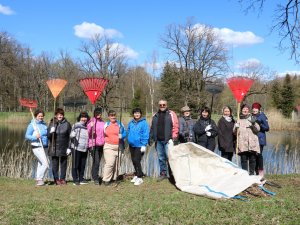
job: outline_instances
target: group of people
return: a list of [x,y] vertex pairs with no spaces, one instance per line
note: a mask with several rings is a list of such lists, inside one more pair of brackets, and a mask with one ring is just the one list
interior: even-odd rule
[[[37,109],[32,120],[26,130],[25,138],[31,142],[32,150],[38,161],[36,176],[36,186],[44,186],[44,175],[49,167],[49,157],[52,163],[52,169],[55,185],[66,185],[67,156],[72,155],[72,176],[74,185],[80,185],[89,183],[84,179],[85,170],[89,152],[92,157],[92,165],[91,174],[94,184],[98,185],[102,183],[106,186],[110,186],[117,178],[119,171],[121,154],[125,147],[124,141],[126,136],[134,169],[134,176],[131,182],[140,186],[143,182],[143,173],[141,163],[142,157],[146,151],[148,145],[154,142],[158,157],[160,171],[158,181],[165,179],[172,176],[168,162],[168,147],[171,143],[176,145],[177,143],[194,142],[214,152],[216,145],[216,139],[218,135],[218,145],[222,157],[232,160],[235,147],[238,142],[238,153],[241,157],[241,165],[243,169],[248,170],[248,160],[249,162],[249,175],[259,174],[263,177],[263,164],[262,151],[266,141],[265,133],[269,130],[267,117],[260,111],[261,105],[257,103],[252,104],[252,109],[245,103],[241,108],[241,114],[238,122],[233,119],[231,107],[226,106],[222,110],[223,114],[217,125],[212,118],[210,109],[206,107],[201,109],[198,121],[191,118],[191,110],[187,105],[182,108],[182,116],[178,118],[175,112],[169,109],[166,100],[159,100],[159,110],[152,116],[151,129],[146,120],[142,115],[142,111],[139,107],[132,110],[132,117],[126,129],[122,123],[118,121],[114,110],[108,110],[108,121],[102,120],[102,108],[96,108],[91,119],[87,112],[81,112],[73,126],[66,120],[63,109],[57,107],[53,118],[47,126],[44,120],[45,114],[43,110]],[[103,154],[104,160],[102,179],[99,175],[100,162]]]

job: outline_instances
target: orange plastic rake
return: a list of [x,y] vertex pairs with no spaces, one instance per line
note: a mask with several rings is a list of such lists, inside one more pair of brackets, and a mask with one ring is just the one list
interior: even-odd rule
[[[235,76],[237,77],[232,77],[228,79],[227,78],[227,83],[233,94],[238,103],[237,106],[237,120],[241,119],[240,118],[240,104],[250,89],[254,81],[254,80],[249,78],[240,76]],[[238,139],[237,137],[236,147],[236,155],[238,152]],[[237,132],[237,136],[239,135],[239,129]]]
[[108,82],[108,80],[104,78],[84,78],[79,80],[80,85],[83,90],[89,99],[92,104],[93,106],[101,94]]
[[54,111],[55,109],[55,105],[57,96],[58,96],[67,83],[67,81],[63,79],[51,79],[46,82],[54,98]]

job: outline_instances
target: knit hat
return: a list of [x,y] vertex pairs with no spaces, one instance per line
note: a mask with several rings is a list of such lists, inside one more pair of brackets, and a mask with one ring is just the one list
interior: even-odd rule
[[95,117],[100,114],[102,114],[102,108],[98,107],[99,108],[95,108],[94,113],[94,117]]
[[249,105],[245,103],[245,105],[244,103],[241,107],[241,111],[243,108],[248,108],[250,110],[251,109]]
[[253,108],[260,110],[261,106],[261,104],[257,102],[256,102],[252,104],[252,109],[255,109]]
[[190,106],[185,106],[181,108],[181,112],[185,112],[190,111],[192,110],[188,107]]

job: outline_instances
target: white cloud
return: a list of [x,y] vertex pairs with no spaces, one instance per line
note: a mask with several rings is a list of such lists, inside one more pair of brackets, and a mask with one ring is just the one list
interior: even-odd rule
[[106,36],[110,38],[117,37],[122,37],[122,34],[118,31],[114,29],[105,29],[102,27],[94,23],[83,22],[82,24],[76,25],[74,27],[76,37],[77,36],[81,38],[85,38],[90,39],[94,37],[96,36],[94,35]]
[[138,53],[134,51],[134,50],[129,47],[119,43],[113,43],[111,47],[112,51],[119,51],[123,52],[124,56],[126,56],[131,59],[136,59],[138,57]]
[[281,77],[285,77],[287,73],[288,74],[292,76],[296,75],[299,76],[300,76],[300,71],[286,71],[284,72],[278,73],[278,76]]
[[4,6],[0,4],[0,14],[9,15],[11,15],[15,13],[12,9],[9,8],[11,7],[5,6]]
[[244,69],[257,68],[263,64],[260,62],[261,61],[255,58],[251,58],[243,61],[241,61],[237,64],[237,68],[240,69]]
[[234,31],[228,28],[220,28],[222,29],[217,28],[213,28],[214,32],[224,41],[224,43],[231,45],[234,47],[250,45],[261,43],[265,40],[262,37],[256,36],[253,32],[249,31],[242,32],[238,31]]

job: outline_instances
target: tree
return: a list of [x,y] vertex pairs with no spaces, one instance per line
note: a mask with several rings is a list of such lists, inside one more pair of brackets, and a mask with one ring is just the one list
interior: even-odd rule
[[[272,27],[271,32],[277,31],[280,40],[278,45],[280,50],[290,50],[290,58],[294,58],[295,62],[299,64],[300,51],[299,53],[300,35],[300,31],[299,26],[300,28],[299,9],[300,1],[296,0],[287,0],[284,4],[277,1],[273,1],[273,4],[276,4],[276,8]],[[256,11],[257,9],[258,13],[262,13],[266,0],[238,0],[238,2],[245,6],[245,13],[251,10]]]
[[190,21],[188,21],[183,25],[179,25],[173,24],[168,26],[165,33],[161,39],[163,47],[168,51],[170,58],[169,57],[170,62],[175,63],[181,73],[178,73],[180,85],[180,90],[183,94],[185,98],[185,105],[196,100],[199,106],[203,100],[203,93],[205,82],[212,79],[225,75],[228,70],[227,60],[228,58],[227,54],[228,52],[223,43],[216,35],[211,27],[201,24],[194,24]]
[[286,117],[290,117],[295,105],[295,93],[291,82],[291,78],[289,74],[288,73],[285,77],[282,89],[281,90],[281,100],[282,98],[281,104],[282,114]]
[[142,90],[140,86],[139,88],[137,88],[134,94],[134,98],[132,100],[131,107],[132,109],[137,108],[141,108],[143,112],[145,112],[146,104],[145,106],[146,101],[145,103],[146,98],[145,98],[146,96],[144,95]]
[[281,101],[282,103],[281,96],[281,86],[278,80],[276,79],[273,83],[271,87],[271,95],[273,106],[278,109],[281,109]]

